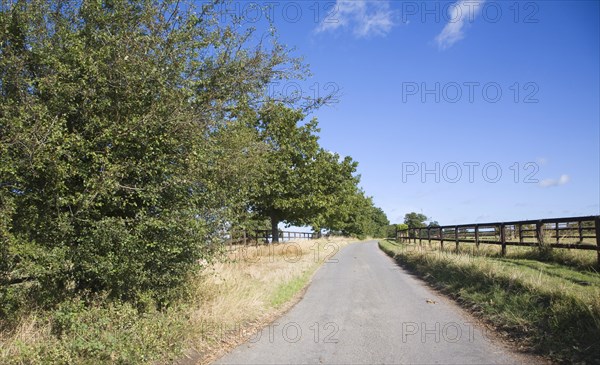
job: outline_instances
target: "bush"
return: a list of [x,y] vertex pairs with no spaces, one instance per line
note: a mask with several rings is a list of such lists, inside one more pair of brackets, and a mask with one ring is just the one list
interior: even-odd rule
[[[33,299],[48,308],[70,297],[106,292],[110,298],[134,302],[150,294],[160,306],[166,305],[196,260],[212,255],[210,243],[224,222],[233,220],[230,213],[246,204],[234,179],[228,176],[227,146],[214,139],[218,135],[245,159],[252,149],[240,148],[247,141],[226,127],[246,111],[273,78],[285,76],[276,67],[289,62],[286,49],[273,42],[273,50],[250,44],[251,35],[234,24],[221,24],[218,4],[195,7],[193,3],[132,1],[104,1],[92,2],[31,0],[6,3],[0,9],[0,93],[3,98],[0,108],[0,306],[3,313],[15,310],[16,297]],[[11,287],[16,281],[29,284]]]

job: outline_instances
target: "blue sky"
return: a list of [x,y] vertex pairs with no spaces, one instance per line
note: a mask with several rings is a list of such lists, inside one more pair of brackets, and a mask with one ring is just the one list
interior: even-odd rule
[[[339,1],[261,2],[269,6],[282,43],[294,47],[310,66],[313,76],[302,85],[302,92],[311,95],[317,90],[323,95],[334,87],[340,90],[339,100],[315,112],[321,128],[321,143],[324,147],[358,160],[363,188],[386,213],[392,222],[401,222],[405,212],[421,212],[442,224],[450,224],[600,214],[600,47],[600,2],[592,1],[384,1]],[[237,11],[243,13],[245,3],[239,3]]]

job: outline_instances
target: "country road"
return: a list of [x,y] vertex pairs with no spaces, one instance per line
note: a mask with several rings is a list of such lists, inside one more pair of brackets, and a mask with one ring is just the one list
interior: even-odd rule
[[214,364],[460,364],[498,364],[532,362],[533,360],[511,352],[501,345],[492,341],[472,319],[453,303],[425,286],[421,281],[397,266],[395,262],[380,251],[375,241],[347,245],[317,272],[303,298],[292,310],[259,332],[248,342],[239,346]]

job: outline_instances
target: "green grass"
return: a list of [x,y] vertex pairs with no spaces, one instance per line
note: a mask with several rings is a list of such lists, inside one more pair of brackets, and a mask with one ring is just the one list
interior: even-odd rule
[[600,364],[600,274],[592,269],[586,269],[586,265],[571,265],[550,260],[544,262],[520,257],[534,257],[534,254],[524,255],[522,250],[518,255],[502,257],[489,252],[478,254],[474,252],[457,252],[420,248],[415,245],[396,244],[389,241],[380,241],[380,248],[403,265],[433,284],[516,341],[523,349],[546,356],[555,361]]
[[141,315],[136,308],[128,304],[117,303],[86,305],[80,299],[61,304],[55,311],[41,311],[31,316],[23,323],[21,328],[16,328],[19,338],[13,338],[9,348],[3,348],[0,340],[0,358],[3,364],[135,364],[150,363],[154,361],[161,363],[169,363],[181,356],[183,339],[188,333],[187,320],[181,310],[149,311]]
[[307,285],[311,277],[315,270],[307,270],[302,276],[294,278],[278,286],[272,297],[271,301],[271,305],[276,308],[278,308],[289,301],[302,289]]

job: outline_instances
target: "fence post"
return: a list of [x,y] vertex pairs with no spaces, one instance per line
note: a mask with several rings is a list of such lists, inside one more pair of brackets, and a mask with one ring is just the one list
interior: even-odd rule
[[443,242],[443,228],[439,228],[439,232],[440,240],[441,249],[442,251],[444,247]]
[[431,246],[431,227],[427,227],[427,233],[428,245]]
[[518,225],[519,243],[523,244],[521,243],[523,243],[523,239],[522,224],[520,224]]
[[454,232],[456,248],[456,251],[458,254],[459,250],[459,241],[458,232],[458,228],[456,225],[454,228]]
[[583,236],[582,221],[579,221],[577,222],[578,226],[579,244],[583,243]]
[[541,249],[542,249],[544,244],[543,229],[543,224],[541,220],[537,222],[536,223],[536,233],[538,244],[538,248]]
[[500,238],[502,246],[501,255],[504,256],[506,255],[506,247],[505,230],[505,226],[502,222],[500,225]]
[[479,238],[479,225],[476,224],[475,227],[475,240],[476,248],[479,249],[479,243],[480,245]]
[[419,244],[421,247],[422,241],[422,228],[419,228],[418,230],[419,240]]

